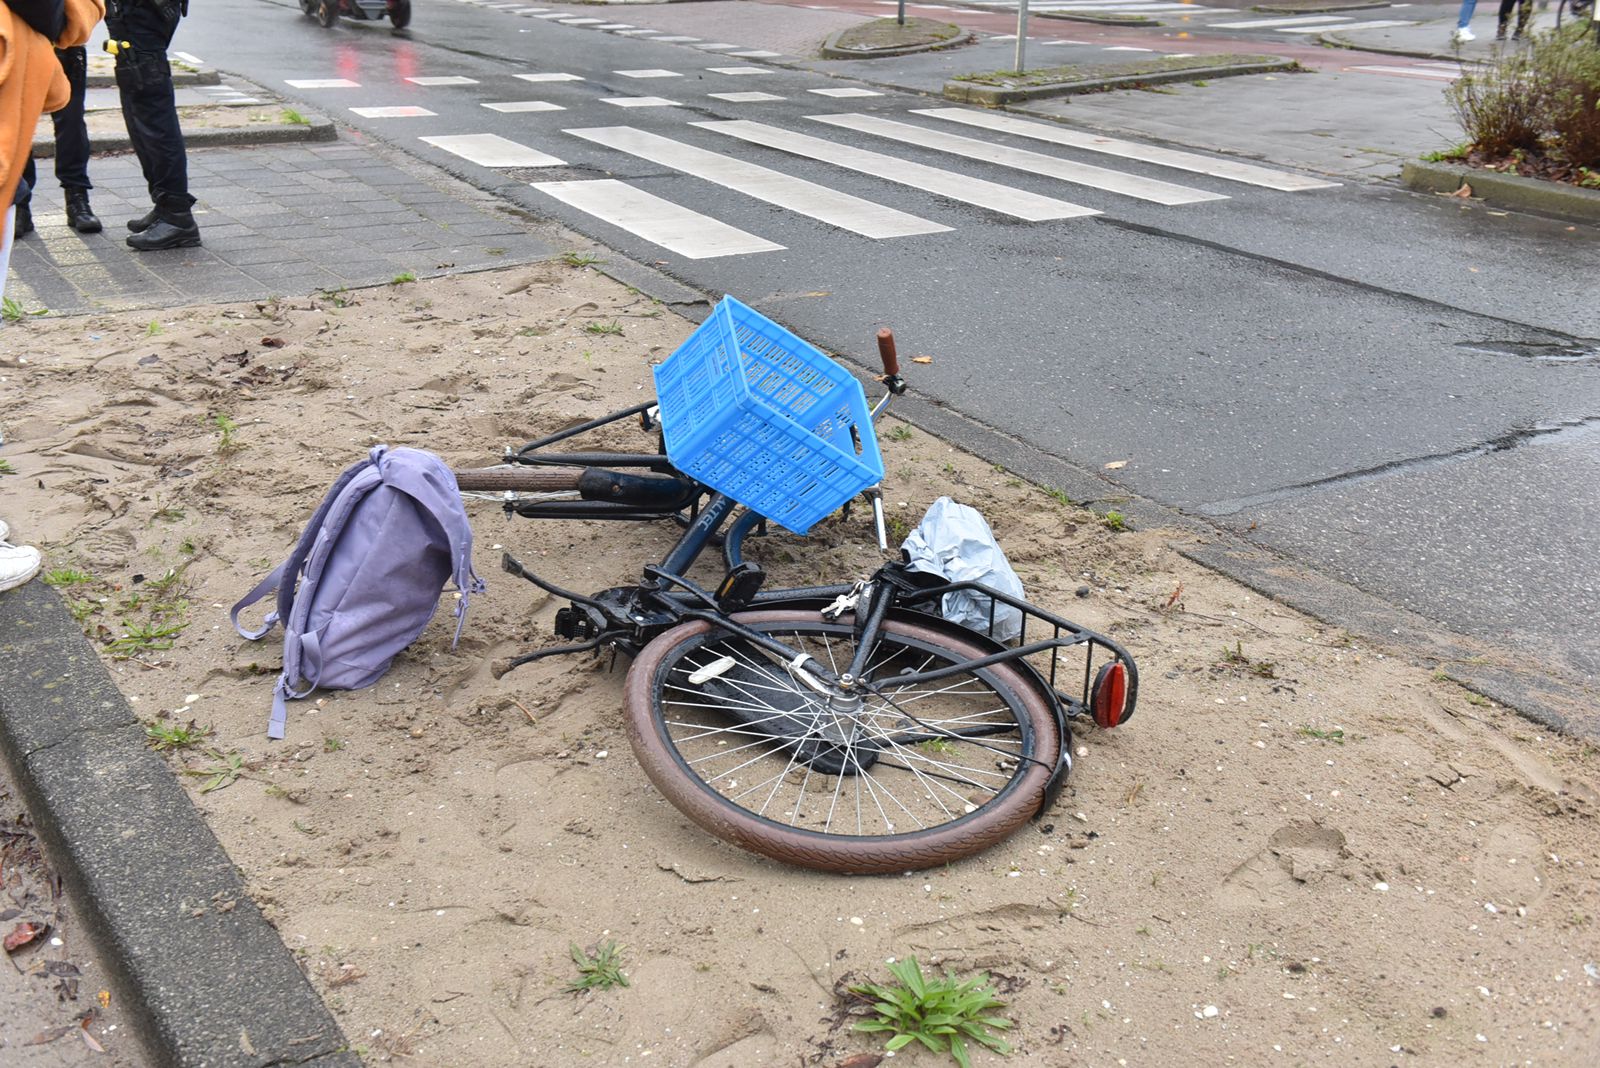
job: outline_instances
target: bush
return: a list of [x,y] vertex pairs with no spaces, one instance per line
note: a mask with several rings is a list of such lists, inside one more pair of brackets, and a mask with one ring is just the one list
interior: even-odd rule
[[1581,24],[1537,36],[1529,50],[1510,50],[1466,73],[1446,91],[1472,150],[1492,158],[1522,153],[1546,156],[1574,168],[1600,168],[1600,51]]

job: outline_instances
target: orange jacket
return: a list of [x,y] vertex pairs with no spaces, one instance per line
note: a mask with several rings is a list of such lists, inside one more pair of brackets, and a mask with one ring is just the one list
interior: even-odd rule
[[53,44],[20,20],[0,1],[0,211],[10,205],[29,154],[37,121],[42,113],[57,111],[69,101],[70,87],[53,49],[83,45],[104,14],[103,0],[66,0],[66,25],[60,38]]

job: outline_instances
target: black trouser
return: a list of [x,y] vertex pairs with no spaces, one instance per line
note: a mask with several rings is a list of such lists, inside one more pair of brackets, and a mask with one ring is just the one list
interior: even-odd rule
[[1517,23],[1515,29],[1516,35],[1520,37],[1525,33],[1533,15],[1533,0],[1501,0],[1498,15],[1498,33],[1503,35],[1508,27],[1513,7],[1517,8]]
[[108,12],[106,23],[112,39],[130,45],[116,54],[115,71],[125,123],[155,207],[168,211],[187,212],[195,200],[188,192],[186,154],[178,119],[167,51],[179,21],[175,16],[169,21],[143,0],[123,0],[114,16]]
[[[82,45],[55,51],[69,82],[71,90],[68,104],[52,114],[55,140],[54,172],[58,182],[64,189],[92,189],[87,170],[90,151],[90,144],[85,120],[86,50]],[[37,184],[35,165],[31,155],[25,167],[23,179],[29,189]]]

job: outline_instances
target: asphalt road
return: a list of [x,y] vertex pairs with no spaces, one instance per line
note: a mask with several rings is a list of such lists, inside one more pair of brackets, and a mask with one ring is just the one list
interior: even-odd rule
[[[1600,230],[1487,212],[1385,186],[1353,183],[1288,193],[912,114],[942,102],[902,93],[829,98],[811,90],[861,88],[846,80],[726,54],[761,47],[759,40],[666,43],[443,0],[418,0],[411,39],[348,23],[326,30],[274,0],[217,0],[186,21],[175,46],[350,124],[710,293],[732,292],[821,346],[862,360],[879,325],[894,325],[904,350],[935,355],[913,373],[918,394],[1143,496],[1213,522],[1462,633],[1501,645],[1587,686],[1600,674],[1599,481],[1595,456],[1600,433]],[[754,163],[950,229],[882,239],[850,232],[617,149],[612,129],[621,126]],[[751,144],[694,123],[745,120],[968,175],[1100,213],[1033,222],[878,177],[881,165],[841,169],[832,147],[788,152]],[[613,179],[782,247],[695,259],[586,212],[531,184]],[[1158,204],[820,122],[815,115],[861,115],[978,139],[985,151],[1024,149],[1227,198]],[[559,160],[540,167],[482,166],[419,139],[489,132]],[[1054,62],[1104,61],[1100,46],[1060,45]],[[432,115],[369,119],[350,107],[422,107]],[[563,109],[502,113],[483,104],[533,100]],[[675,105],[622,107],[607,100],[654,95]],[[296,88],[289,81],[346,79],[359,87]],[[627,6],[573,12],[629,22]],[[745,91],[781,98],[738,102],[709,95]],[[472,78],[472,84],[420,85],[406,78]],[[630,78],[625,70],[670,70],[676,77]],[[519,81],[526,74],[573,74],[578,80]],[[758,67],[759,74],[715,73],[715,67]]]

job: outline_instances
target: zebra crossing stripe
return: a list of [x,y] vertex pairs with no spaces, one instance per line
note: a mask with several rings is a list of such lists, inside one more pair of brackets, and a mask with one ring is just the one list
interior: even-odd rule
[[376,106],[372,107],[350,107],[350,111],[359,116],[369,118],[397,118],[420,117],[434,117],[437,113],[419,106]]
[[700,259],[780,250],[784,247],[615,180],[602,180],[532,183],[532,187],[574,208],[687,258]]
[[502,113],[522,113],[559,111],[566,110],[562,106],[539,100],[529,100],[527,101],[481,102],[482,107]]
[[949,231],[948,227],[793,176],[626,126],[565,130],[569,134],[674,169],[734,191],[866,237],[879,239]]
[[745,103],[779,101],[785,99],[783,96],[761,92],[730,92],[728,93],[709,93],[709,97],[735,103]]
[[1227,199],[1226,195],[1186,187],[1033,152],[863,114],[809,115],[812,120],[915,145],[1164,205],[1175,205]]
[[626,108],[641,107],[677,107],[682,106],[679,102],[664,98],[653,96],[639,96],[637,97],[626,97],[602,98],[602,102]]
[[563,160],[494,134],[468,134],[420,137],[422,141],[485,167],[536,167],[565,165]]
[[816,88],[808,89],[807,92],[819,95],[836,98],[854,98],[883,96],[881,92],[855,87],[841,87],[837,88]]
[[585,80],[580,76],[568,73],[556,72],[543,72],[541,73],[526,73],[513,75],[518,79],[534,83],[573,81],[580,81]]
[[1373,66],[1358,66],[1347,68],[1348,70],[1424,78],[1438,80],[1453,81],[1460,77],[1460,72],[1418,67],[1408,67],[1375,65]]
[[715,67],[707,68],[708,71],[732,76],[761,75],[775,73],[771,67],[740,66],[738,67]]
[[332,79],[289,79],[284,83],[293,88],[306,89],[361,88],[360,83],[347,79],[336,78]]
[[598,25],[605,22],[605,19],[586,17],[570,17],[559,20],[561,24],[571,26],[576,26],[580,27],[585,26]]
[[1321,15],[1266,19],[1224,23],[1211,23],[1208,29],[1244,29],[1273,28],[1311,24],[1323,24],[1341,21],[1349,21],[1348,17],[1340,16]]
[[742,58],[776,58],[782,55],[782,53],[764,50],[748,50],[728,53],[731,57]]
[[1100,214],[1096,210],[989,181],[746,120],[696,122],[691,124],[722,134],[944,196],[1029,221],[1073,218]]
[[1381,20],[1362,22],[1340,22],[1326,21],[1320,25],[1280,29],[1273,32],[1286,33],[1314,33],[1329,30],[1348,31],[1417,25],[1413,22],[1400,20]]
[[424,87],[449,86],[459,86],[479,84],[477,79],[461,76],[416,76],[404,78],[405,81]]
[[1316,179],[1246,163],[1212,157],[1102,136],[1054,124],[1034,122],[1002,114],[955,108],[914,109],[913,113],[1080,149],[1158,165],[1280,191],[1296,191],[1337,187],[1339,183]]
[[613,72],[618,75],[636,79],[652,79],[682,77],[679,72],[659,68],[653,69],[619,70]]

